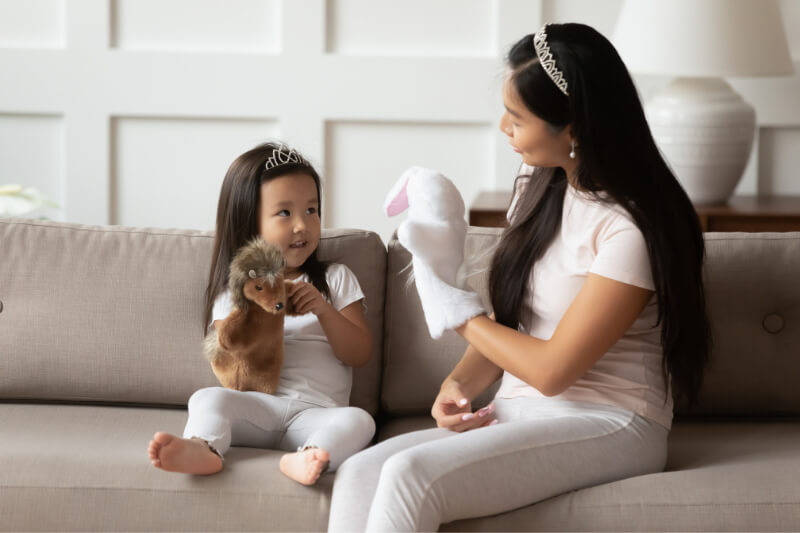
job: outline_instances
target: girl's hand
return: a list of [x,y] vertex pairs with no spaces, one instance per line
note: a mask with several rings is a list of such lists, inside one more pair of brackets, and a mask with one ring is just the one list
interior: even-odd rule
[[322,295],[312,284],[303,281],[299,281],[292,284],[291,288],[287,288],[287,295],[293,305],[295,313],[299,315],[311,312],[318,316],[334,308],[325,299]]
[[490,404],[474,413],[471,409],[471,404],[461,390],[457,383],[449,381],[443,385],[432,406],[431,414],[436,421],[438,427],[445,428],[452,431],[461,432],[497,423],[494,415],[495,404]]

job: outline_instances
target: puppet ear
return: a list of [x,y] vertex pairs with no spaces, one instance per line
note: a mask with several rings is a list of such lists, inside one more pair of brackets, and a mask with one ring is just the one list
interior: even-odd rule
[[251,269],[248,274],[251,279],[256,279],[257,276],[255,270],[253,270]]
[[410,176],[407,170],[393,186],[387,195],[383,205],[384,213],[390,217],[395,216],[406,210],[409,206],[407,191],[407,187]]

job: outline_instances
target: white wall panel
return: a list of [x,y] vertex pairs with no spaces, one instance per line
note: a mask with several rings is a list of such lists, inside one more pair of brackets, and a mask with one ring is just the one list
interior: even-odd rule
[[136,50],[206,51],[273,53],[280,49],[280,3],[275,0],[112,0],[112,45],[118,48]]
[[759,151],[758,158],[759,164],[758,173],[759,191],[764,194],[789,194],[800,195],[800,126],[791,128],[762,128],[759,137]]
[[[437,169],[452,180],[460,190],[468,207],[480,189],[491,188],[493,179],[493,127],[489,124],[442,124],[386,122],[379,123],[361,122],[331,122],[326,127],[326,162],[323,212],[326,226],[368,228],[379,233],[386,243],[404,216],[386,218],[381,209],[387,192],[406,169],[414,165]],[[332,212],[326,209],[326,205],[338,206]]]
[[624,0],[603,0],[599,2],[595,0],[543,0],[542,11],[542,17],[545,22],[556,22],[561,23],[576,22],[590,25],[608,38],[612,37],[618,15]]
[[40,208],[25,215],[27,217],[45,217],[52,220],[63,220],[64,192],[64,127],[62,117],[56,116],[0,114],[0,185],[9,184],[17,184],[36,188],[49,199],[59,204],[58,208]]
[[[25,176],[16,162],[14,173],[59,200],[63,207],[48,217],[83,223],[211,228],[221,176],[232,158],[261,140],[283,136],[319,166],[329,182],[331,196],[325,201],[326,226],[345,224],[377,229],[386,238],[397,222],[385,220],[379,209],[384,193],[407,165],[420,164],[440,168],[460,183],[468,204],[478,188],[509,189],[519,160],[496,127],[502,108],[499,89],[503,70],[502,58],[510,45],[548,20],[585,22],[611,35],[623,0],[249,0],[0,0],[0,116],[5,117],[0,169],[9,169],[24,139],[48,153],[47,164],[60,163]],[[791,194],[797,190],[796,130],[800,127],[800,63],[795,63],[798,72],[793,77],[731,80],[734,86],[755,108],[766,145],[756,149],[737,193]],[[800,0],[781,0],[786,30],[796,60],[800,51]],[[667,81],[667,77],[636,77],[637,85],[646,100]],[[185,188],[186,164],[200,180]],[[162,205],[158,196],[179,199]],[[18,180],[4,174],[0,183]]]
[[148,226],[205,229],[214,229],[218,196],[223,179],[229,165],[238,155],[260,143],[279,138],[278,124],[270,120],[222,120],[118,117],[114,120],[112,131],[113,144],[112,223],[129,226]]
[[361,55],[490,56],[496,53],[494,32],[496,15],[495,2],[484,0],[405,0],[401,2],[394,0],[328,0],[327,9],[328,25],[327,50],[336,53]]
[[65,40],[64,0],[26,0],[22,2],[15,0],[0,0],[0,47],[19,48],[59,48],[64,46]]

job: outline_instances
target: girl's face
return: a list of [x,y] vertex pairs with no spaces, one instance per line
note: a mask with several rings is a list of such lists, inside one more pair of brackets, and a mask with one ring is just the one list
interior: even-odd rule
[[507,76],[503,86],[503,99],[506,111],[502,116],[500,122],[500,130],[506,134],[513,149],[520,154],[524,163],[528,165],[540,167],[562,167],[569,172],[575,165],[575,160],[570,159],[568,155],[571,149],[569,126],[556,133],[547,122],[530,112],[522,100],[512,81]]
[[292,173],[270,180],[261,185],[258,217],[260,234],[264,240],[279,247],[283,252],[286,262],[285,275],[290,278],[299,274],[299,268],[314,251],[320,242],[321,224],[319,214],[319,202],[314,178],[302,173]]

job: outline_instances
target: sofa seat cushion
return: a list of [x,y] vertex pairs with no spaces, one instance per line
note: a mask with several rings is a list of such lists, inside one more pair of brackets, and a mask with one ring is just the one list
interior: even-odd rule
[[279,472],[278,463],[283,452],[246,448],[232,448],[227,455],[223,471],[213,476],[192,476],[164,472],[151,466],[146,452],[149,438],[155,431],[162,430],[180,434],[186,418],[186,410],[123,407],[0,403],[0,465],[0,530],[16,531],[325,531],[333,476],[326,473],[314,487],[306,487],[288,479]]
[[[668,464],[665,472],[637,477],[567,493],[530,506],[494,516],[458,521],[443,525],[443,531],[560,531],[566,528],[572,531],[797,531],[800,526],[800,430],[800,422],[776,419],[735,422],[676,422],[670,435]],[[392,420],[381,429],[380,440],[414,429],[424,429],[435,426],[430,417],[407,417]]]

